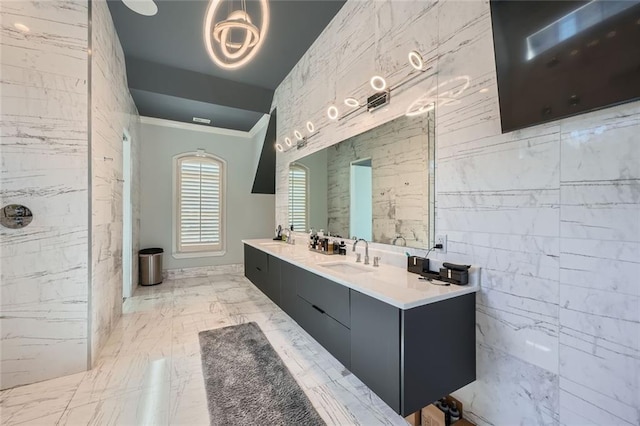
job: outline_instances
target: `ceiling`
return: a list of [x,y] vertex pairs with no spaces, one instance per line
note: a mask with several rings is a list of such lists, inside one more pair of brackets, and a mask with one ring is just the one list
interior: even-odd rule
[[[212,119],[211,126],[247,131],[251,129],[264,113],[269,113],[273,92],[344,4],[344,0],[270,0],[270,24],[264,43],[252,61],[237,70],[222,69],[211,60],[205,48],[203,38],[204,18],[209,2],[201,0],[156,0],[158,14],[149,17],[137,14],[128,8],[119,0],[109,0],[108,5],[125,54],[130,91],[141,115],[192,123],[193,116]],[[240,1],[234,0],[233,7],[240,8]]]

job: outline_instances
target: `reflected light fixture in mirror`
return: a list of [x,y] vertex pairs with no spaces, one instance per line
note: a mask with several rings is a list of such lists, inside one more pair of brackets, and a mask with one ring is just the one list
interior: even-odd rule
[[283,146],[281,144],[277,143],[276,142],[275,147],[279,152],[283,152],[284,150]]
[[[268,0],[259,0],[260,12],[260,29],[255,25],[246,8],[246,2],[241,2],[242,9],[233,10],[222,20],[215,22],[217,11],[224,9],[220,6],[226,3],[232,7],[232,0],[211,0],[206,13],[204,27],[204,39],[206,49],[210,57],[218,66],[228,69],[238,69],[253,59],[263,44],[269,27],[269,5]],[[244,34],[242,42],[231,41],[231,32],[240,32]]]
[[289,137],[285,137],[284,140],[285,144],[289,147],[293,146],[292,145],[292,142],[290,138]]
[[301,140],[303,139],[303,135],[297,130],[294,130],[294,135],[297,140]]

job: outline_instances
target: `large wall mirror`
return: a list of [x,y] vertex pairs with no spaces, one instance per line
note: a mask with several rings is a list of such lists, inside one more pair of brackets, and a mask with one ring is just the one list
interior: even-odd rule
[[434,213],[434,174],[435,143],[433,111],[417,116],[403,116],[295,161],[289,165],[289,220],[295,231],[323,230],[333,235],[345,238],[360,238],[380,243],[422,248],[433,247]]

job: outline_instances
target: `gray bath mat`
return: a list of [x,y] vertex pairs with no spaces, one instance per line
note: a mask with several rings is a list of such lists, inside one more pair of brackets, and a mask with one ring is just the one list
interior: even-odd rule
[[199,337],[203,370],[211,425],[326,425],[323,421],[256,323],[252,322],[244,324],[200,332]]

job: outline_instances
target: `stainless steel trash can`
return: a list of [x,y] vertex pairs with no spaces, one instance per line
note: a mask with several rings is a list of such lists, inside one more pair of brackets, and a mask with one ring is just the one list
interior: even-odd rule
[[162,266],[163,248],[147,248],[139,251],[139,284],[144,286],[147,285],[154,285],[162,283]]

